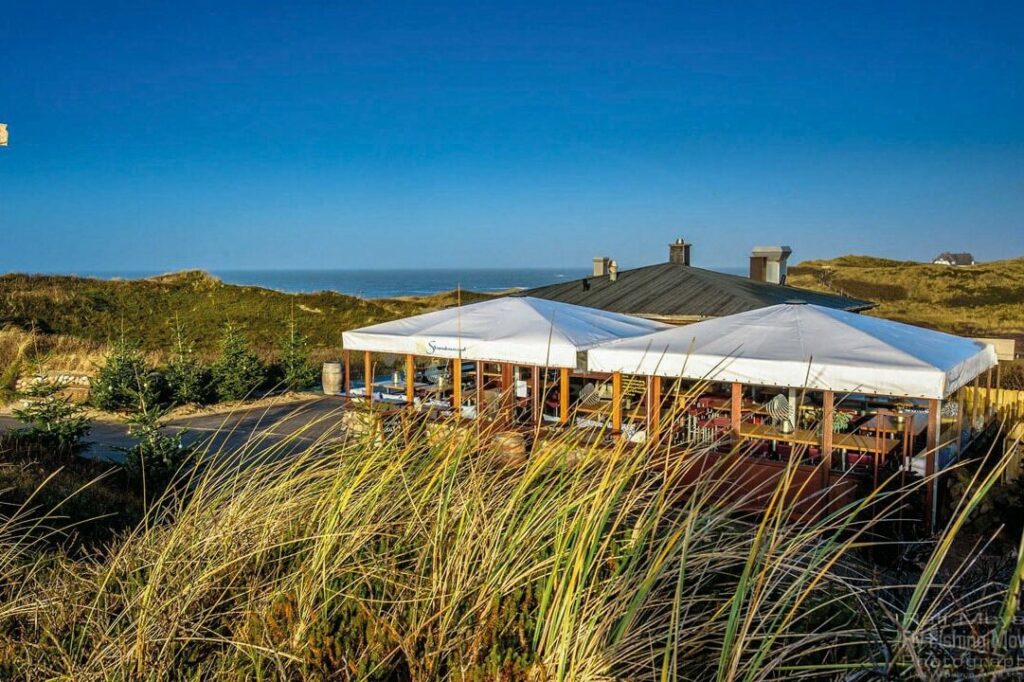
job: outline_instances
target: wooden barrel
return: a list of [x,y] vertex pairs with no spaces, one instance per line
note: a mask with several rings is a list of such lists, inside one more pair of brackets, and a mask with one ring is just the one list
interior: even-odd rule
[[322,384],[324,395],[341,395],[343,388],[343,373],[342,364],[338,362],[324,362],[322,368]]

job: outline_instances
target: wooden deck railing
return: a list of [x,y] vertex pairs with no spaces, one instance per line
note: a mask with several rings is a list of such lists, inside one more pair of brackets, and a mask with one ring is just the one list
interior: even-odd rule
[[1010,425],[1024,422],[1024,391],[998,388],[972,387],[964,387],[964,408],[967,415],[982,414],[995,418]]

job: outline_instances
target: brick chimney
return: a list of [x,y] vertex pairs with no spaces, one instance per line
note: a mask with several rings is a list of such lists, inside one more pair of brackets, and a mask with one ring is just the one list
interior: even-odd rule
[[685,242],[682,238],[678,238],[677,240],[669,245],[669,262],[675,264],[690,265],[690,260],[691,244]]
[[604,276],[608,274],[610,259],[607,257],[593,257],[593,276],[596,277]]
[[785,284],[787,273],[787,261],[792,252],[791,248],[787,246],[754,246],[750,258],[750,278],[753,280],[777,284]]

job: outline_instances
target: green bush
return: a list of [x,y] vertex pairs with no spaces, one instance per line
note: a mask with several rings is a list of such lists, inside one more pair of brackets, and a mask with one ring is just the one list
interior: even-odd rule
[[280,373],[280,382],[283,388],[290,390],[300,390],[308,388],[315,383],[317,376],[316,369],[310,360],[309,339],[298,330],[294,317],[292,315],[288,331],[282,338],[278,362]]
[[267,376],[266,369],[258,357],[251,349],[248,341],[233,324],[227,324],[221,344],[221,354],[214,364],[211,371],[213,384],[218,400],[225,401],[245,399],[265,382]]
[[38,375],[23,394],[28,404],[23,408],[13,410],[14,416],[28,426],[15,430],[15,437],[24,443],[41,446],[64,452],[74,452],[81,448],[84,439],[91,429],[92,420],[84,414],[85,408],[71,401],[69,397],[61,394],[63,386],[42,375]]
[[114,343],[92,385],[91,392],[92,403],[100,409],[110,411],[136,409],[141,399],[151,406],[160,402],[164,383],[162,376],[148,368],[143,354],[136,345],[122,339]]
[[129,435],[136,439],[136,444],[122,450],[124,454],[123,468],[130,484],[140,487],[149,497],[158,495],[168,486],[191,454],[191,448],[183,444],[183,430],[168,434],[161,432],[164,423],[165,412],[157,407],[146,407],[133,415],[130,419]]
[[199,360],[195,352],[194,341],[186,336],[183,326],[176,316],[175,321],[175,346],[164,372],[164,376],[167,384],[168,396],[172,403],[181,405],[186,404],[200,405],[209,401],[209,373]]

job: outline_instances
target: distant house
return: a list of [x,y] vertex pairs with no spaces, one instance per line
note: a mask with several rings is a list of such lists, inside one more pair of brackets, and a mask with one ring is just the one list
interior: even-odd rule
[[934,264],[954,266],[967,266],[977,264],[971,253],[958,253],[944,252],[935,258],[932,262]]

